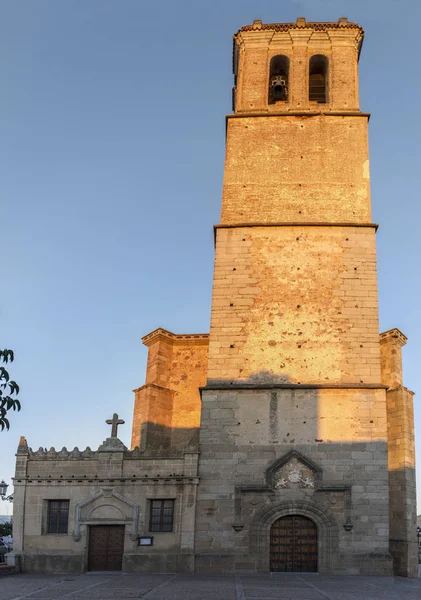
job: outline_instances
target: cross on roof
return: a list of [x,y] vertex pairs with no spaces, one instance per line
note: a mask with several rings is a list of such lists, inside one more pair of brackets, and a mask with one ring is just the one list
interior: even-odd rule
[[117,433],[118,425],[121,425],[125,423],[125,421],[118,418],[118,414],[114,413],[112,419],[105,420],[107,424],[112,425],[111,436],[113,438],[117,438]]

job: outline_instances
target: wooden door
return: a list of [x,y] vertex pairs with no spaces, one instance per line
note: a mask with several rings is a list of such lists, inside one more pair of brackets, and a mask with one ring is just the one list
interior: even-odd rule
[[317,538],[317,528],[313,521],[306,517],[298,515],[293,515],[280,518],[274,522],[271,528],[270,539],[270,571],[275,572],[317,572],[317,555],[318,551]]
[[89,571],[120,571],[122,568],[122,562],[124,547],[124,533],[125,529],[124,525],[99,525],[89,527],[89,537],[88,568]]

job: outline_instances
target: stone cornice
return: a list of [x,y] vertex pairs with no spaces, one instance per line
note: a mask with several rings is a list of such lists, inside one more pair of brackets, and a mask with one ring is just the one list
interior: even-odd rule
[[175,344],[179,343],[180,344],[207,345],[209,340],[209,334],[175,334],[163,328],[158,328],[142,337],[142,343],[147,346],[149,346],[159,339],[165,340],[171,343]]
[[298,39],[298,43],[308,43],[313,33],[318,32],[326,33],[330,40],[330,44],[345,45],[352,44],[360,55],[364,36],[364,31],[362,27],[354,22],[348,22],[347,17],[342,17],[336,22],[306,22],[305,17],[298,17],[296,22],[282,23],[274,23],[264,24],[261,20],[257,19],[250,25],[243,26],[233,37],[234,43],[241,47],[248,43],[259,46],[261,43],[272,39],[274,35],[285,34],[294,41]]
[[388,388],[387,392],[393,392],[402,390],[411,395],[411,396],[415,396],[415,392],[402,385],[398,385],[398,386]]
[[354,22],[348,22],[347,18],[345,17],[340,18],[337,22],[307,22],[304,17],[298,17],[296,22],[276,23],[263,24],[261,20],[257,19],[250,25],[243,26],[237,33],[237,36],[240,32],[251,31],[269,30],[274,31],[288,31],[292,29],[312,29],[316,31],[325,31],[331,29],[358,29],[361,35],[365,33],[361,26]]
[[251,222],[249,223],[231,223],[223,224],[225,223],[214,224],[214,243],[216,243],[216,234],[218,229],[244,228],[263,227],[325,227],[370,228],[374,228],[376,232],[379,226],[377,223],[347,223],[325,222]]
[[381,333],[380,334],[380,343],[385,343],[391,340],[396,343],[402,348],[407,342],[407,338],[398,328],[394,328]]
[[89,476],[84,475],[83,478],[79,476],[63,477],[59,478],[55,477],[48,478],[44,477],[34,477],[28,476],[11,478],[15,486],[22,483],[51,485],[52,483],[63,484],[76,484],[80,486],[82,484],[101,484],[105,483],[110,484],[129,483],[139,483],[143,484],[147,483],[172,484],[198,484],[199,480],[199,476],[177,476],[179,475],[158,477],[153,475],[148,476],[122,477],[109,478],[107,477]]
[[371,113],[352,110],[347,111],[342,109],[341,111],[335,110],[330,111],[314,110],[310,109],[306,111],[298,111],[294,110],[288,111],[278,112],[266,110],[258,111],[249,111],[230,113],[225,116],[226,120],[231,119],[262,117],[286,117],[293,116],[310,118],[311,117],[322,116],[361,117],[370,118]]
[[379,390],[377,389],[387,390],[388,386],[380,383],[378,384],[347,384],[343,383],[333,384],[316,384],[278,383],[253,383],[233,381],[227,380],[229,381],[219,381],[211,382],[204,386],[199,387],[200,394],[204,391],[225,391],[230,390],[234,391],[243,390],[262,390],[285,389],[292,389],[296,390],[305,389],[315,390],[320,389],[337,389],[341,390],[356,389],[368,389]]
[[214,229],[234,228],[257,227],[289,227],[296,226],[311,227],[344,227],[371,228],[378,229],[379,225],[375,223],[361,223],[339,222],[251,222],[249,223],[230,223],[226,224],[222,223],[218,224],[214,224]]
[[173,390],[164,386],[159,385],[155,383],[146,383],[133,390],[131,390],[135,393],[141,391],[142,389],[149,388],[155,388],[158,390],[160,390],[173,393]]

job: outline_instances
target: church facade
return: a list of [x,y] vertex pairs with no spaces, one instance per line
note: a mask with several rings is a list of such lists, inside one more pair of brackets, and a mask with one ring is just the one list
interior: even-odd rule
[[32,451],[22,437],[17,453],[14,528],[15,548],[24,571],[79,572],[105,570],[132,572],[271,572],[286,571],[417,576],[413,394],[403,386],[401,349],[407,338],[396,328],[379,335],[375,237],[378,226],[371,219],[367,113],[360,111],[358,95],[358,63],[363,37],[362,27],[343,18],[334,23],[308,23],[301,17],[294,23],[263,24],[259,19],[234,35],[234,67],[233,114],[228,115],[225,170],[220,224],[215,225],[215,264],[210,334],[176,334],[160,328],[142,338],[149,350],[145,385],[136,390],[130,451],[117,437],[118,417],[113,415],[111,436],[96,450]]

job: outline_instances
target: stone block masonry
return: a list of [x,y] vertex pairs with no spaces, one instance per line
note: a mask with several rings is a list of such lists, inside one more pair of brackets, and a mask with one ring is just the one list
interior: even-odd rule
[[177,335],[160,328],[143,337],[142,342],[148,346],[148,359],[145,385],[135,390],[135,399],[132,432],[132,449],[138,445],[143,449],[157,449],[161,447],[182,449],[190,444],[197,447],[201,405],[198,388],[205,384],[208,353],[208,334],[187,334]]
[[[142,452],[138,447],[129,452],[120,441],[121,449],[112,449],[108,438],[98,451],[75,449],[71,451],[56,449],[32,451],[23,438],[18,449],[16,476],[14,481],[16,516],[14,523],[14,551],[20,555],[23,572],[62,573],[83,573],[87,568],[90,528],[106,523],[123,524],[125,528],[123,562],[123,571],[193,571],[194,565],[193,534],[197,484],[198,452]],[[150,507],[151,499],[170,498],[174,500],[174,523],[172,532],[155,534],[149,530]],[[69,502],[68,531],[64,534],[47,533],[48,500],[65,500]],[[143,535],[154,535],[154,545],[150,548],[139,547],[138,538]]]
[[[315,521],[324,540],[320,547],[319,572],[364,573],[369,562],[371,574],[392,574],[389,547],[386,393],[384,389],[294,388],[278,386],[243,389],[239,383],[235,389],[202,389],[203,406],[201,434],[200,482],[196,521],[196,569],[207,571],[216,554],[224,558],[218,568],[229,572],[236,570],[241,563],[251,570],[264,571],[269,569],[268,540],[270,525],[276,518],[289,514],[304,514]],[[281,456],[288,455],[292,448],[317,465],[316,481],[307,489],[298,483],[276,486],[266,473]]]
[[361,383],[379,384],[380,380],[380,353],[378,333],[377,285],[374,227],[328,226],[292,226],[218,228],[217,233],[208,374],[208,380],[248,380],[252,382]]
[[[379,335],[375,238],[377,226],[371,222],[368,115],[359,111],[358,63],[363,37],[363,28],[343,17],[334,23],[308,23],[300,16],[295,23],[264,24],[258,19],[234,35],[234,114],[227,116],[226,156],[220,224],[215,226],[215,263],[210,334],[175,334],[160,327],[142,338],[149,351],[145,384],[135,390],[131,452],[117,438],[118,414],[113,415],[112,434],[96,451],[30,451],[24,439],[18,448],[15,487],[14,547],[22,556],[23,570],[81,572],[102,557],[110,539],[117,540],[124,572],[297,572],[416,576],[415,502],[413,394],[403,386],[401,348],[407,339],[397,328]],[[45,531],[48,500],[69,501],[68,533],[53,536]],[[97,544],[99,528],[105,526],[108,543]]]
[[368,116],[360,113],[354,116],[323,115],[309,113],[305,115],[241,116],[228,118],[226,155],[221,224],[296,222],[367,223],[371,222],[369,160],[368,155]]

